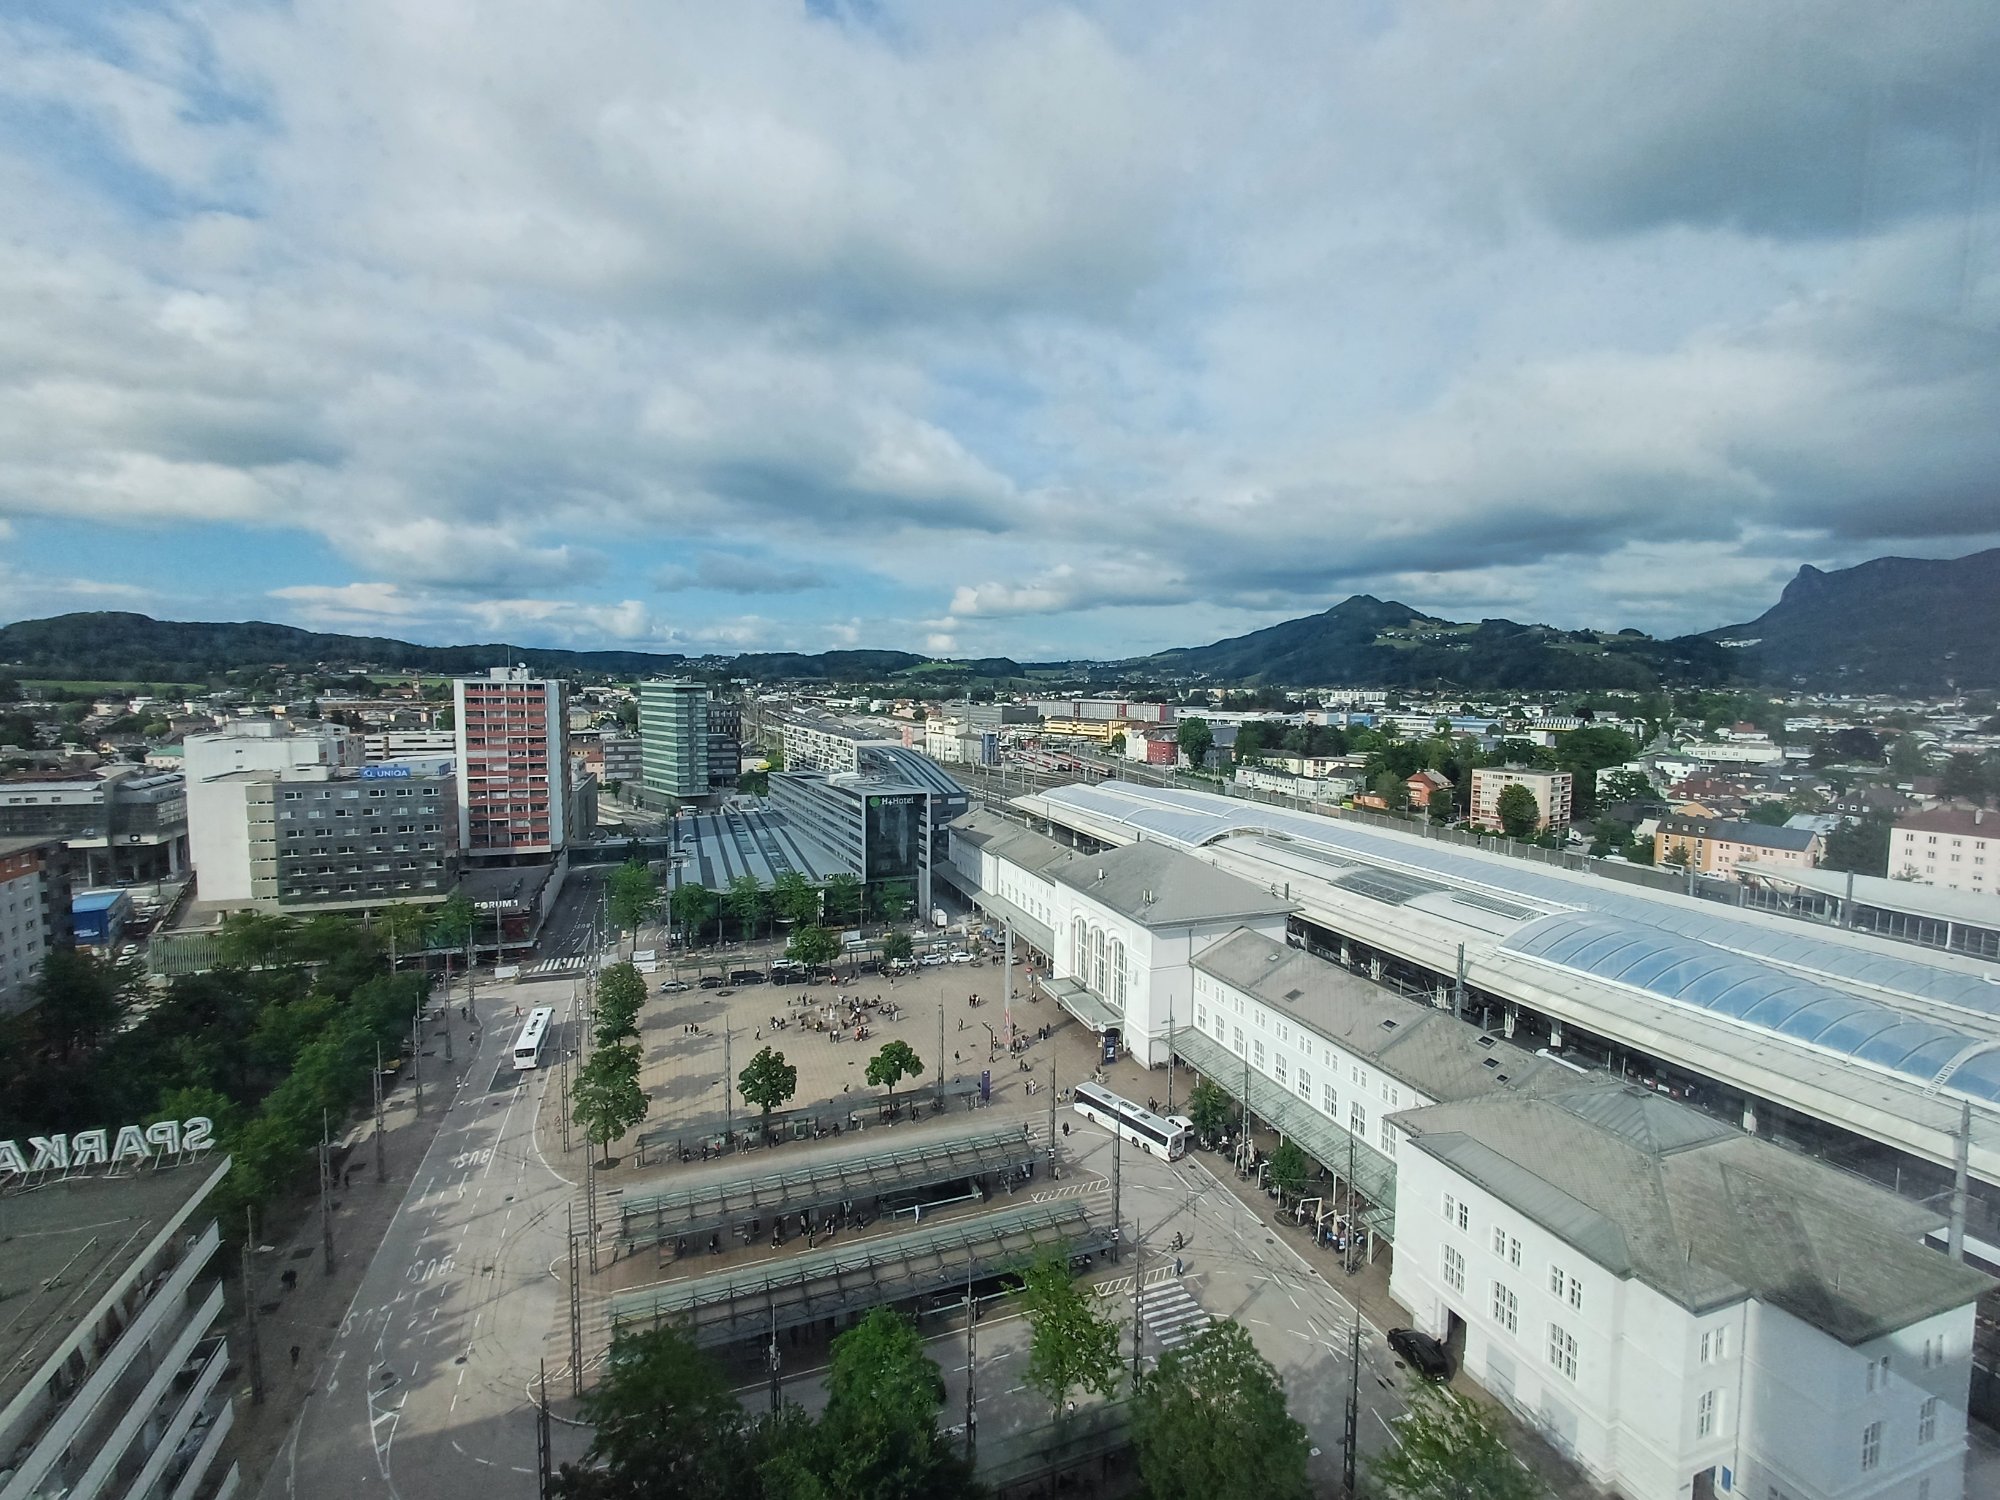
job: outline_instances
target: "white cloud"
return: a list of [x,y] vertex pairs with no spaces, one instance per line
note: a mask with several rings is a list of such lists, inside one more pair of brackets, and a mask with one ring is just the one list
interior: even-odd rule
[[[89,30],[0,21],[0,199],[33,204],[0,250],[0,514],[106,525],[189,566],[183,596],[238,594],[185,544],[209,524],[303,534],[366,582],[301,585],[292,608],[440,631],[538,629],[569,641],[898,645],[932,633],[963,649],[1118,654],[1171,631],[1296,614],[1362,589],[1418,605],[1681,628],[1754,613],[1797,562],[1846,563],[1886,548],[1956,552],[1993,540],[2000,384],[1986,332],[2000,313],[2000,224],[1978,185],[2000,21],[1987,5],[1935,3],[1906,18],[1867,4],[1610,8],[1484,3],[1431,12],[1023,4],[996,10],[886,4],[831,17],[775,0],[671,11],[591,6],[378,7],[311,1],[104,12]],[[757,595],[762,614],[690,622],[637,601],[651,589]]]

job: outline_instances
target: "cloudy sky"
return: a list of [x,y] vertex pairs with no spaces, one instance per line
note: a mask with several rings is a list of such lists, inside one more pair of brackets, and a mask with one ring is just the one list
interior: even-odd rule
[[1442,613],[1677,631],[1752,617],[1800,564],[1967,553],[2000,538],[2000,6],[1938,3],[1162,3],[503,4],[500,0],[158,5],[11,0],[0,29],[0,619],[109,607],[179,618],[263,618],[426,640],[703,650],[893,646],[960,654],[1117,655],[1209,640],[1370,592]]

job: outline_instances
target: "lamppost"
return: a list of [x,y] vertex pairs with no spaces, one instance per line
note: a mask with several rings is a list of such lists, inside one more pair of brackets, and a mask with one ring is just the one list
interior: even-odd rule
[[[1953,1175],[1947,1250],[1950,1260],[1962,1262],[1966,1216],[1971,1122],[1970,1098],[1961,1096],[1959,1124],[1954,1132]],[[1923,1090],[1924,1098],[1934,1098],[1959,1068],[1975,1057],[2000,1050],[2000,1038],[1969,1042],[1940,1068]],[[1988,977],[1987,983],[2000,983]]]

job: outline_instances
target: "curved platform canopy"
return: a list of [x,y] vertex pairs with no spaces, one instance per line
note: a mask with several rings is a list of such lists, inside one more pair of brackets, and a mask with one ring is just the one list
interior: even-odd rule
[[[1524,926],[1501,943],[1501,951],[1683,1004],[1926,1083],[1977,1039],[1955,1029],[1914,1018],[1892,1007],[1811,980],[1665,928],[1600,913],[1572,912],[1544,916]],[[2000,1105],[2000,1054],[1969,1058],[1951,1077],[1947,1089]]]

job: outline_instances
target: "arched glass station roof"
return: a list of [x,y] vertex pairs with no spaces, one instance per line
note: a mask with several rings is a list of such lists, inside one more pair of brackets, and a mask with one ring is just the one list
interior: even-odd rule
[[1600,877],[1563,872],[1405,834],[1222,795],[1120,782],[1058,787],[1042,795],[1045,800],[1193,850],[1233,835],[1271,835],[1351,859],[1437,877],[1451,885],[1536,904],[1541,909],[1586,910],[1618,917],[1838,985],[1851,984],[2000,1018],[2000,986],[1985,984],[1978,975],[1910,956],[1875,951],[1825,935],[1801,921],[1795,932],[1739,916],[1730,907],[1691,908]]
[[[1823,985],[1693,939],[1618,917],[1592,913],[1565,913],[1540,917],[1502,942],[1501,950],[1635,989],[1926,1082],[1974,1039],[1961,1032],[1909,1016],[1892,1007]],[[2000,1053],[1972,1058],[1951,1077],[1949,1088],[2000,1104]]]

